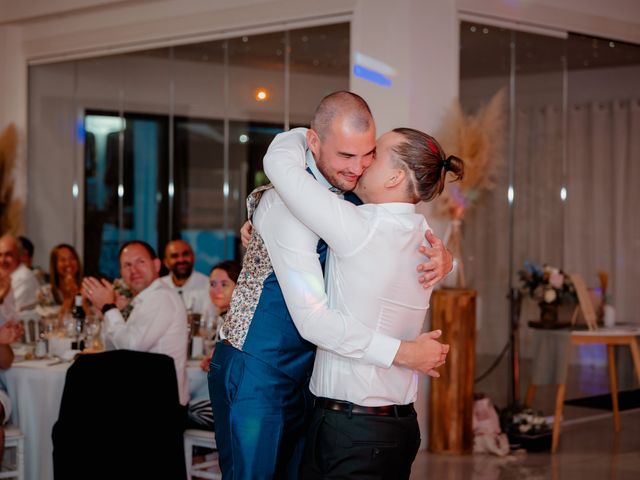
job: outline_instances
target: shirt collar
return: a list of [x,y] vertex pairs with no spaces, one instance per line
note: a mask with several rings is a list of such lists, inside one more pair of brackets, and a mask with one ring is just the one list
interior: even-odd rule
[[392,202],[394,203],[384,203],[377,205],[392,213],[398,214],[415,213],[416,211],[416,205],[411,203]]
[[137,295],[135,296],[133,300],[136,304],[140,302],[146,296],[150,293],[164,286],[166,288],[160,277],[155,280],[146,288]]
[[328,189],[334,188],[329,182],[322,174],[318,168],[313,155],[310,149],[307,149],[306,154],[306,162],[307,166],[311,171],[317,181]]

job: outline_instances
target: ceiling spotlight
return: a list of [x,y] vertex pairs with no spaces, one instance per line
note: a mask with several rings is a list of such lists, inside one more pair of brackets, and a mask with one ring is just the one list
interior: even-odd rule
[[239,137],[239,142],[244,144],[248,142],[249,138],[246,134],[241,134]]
[[260,88],[256,90],[255,95],[255,99],[258,101],[264,101],[268,100],[269,96],[269,95],[268,91],[264,88]]

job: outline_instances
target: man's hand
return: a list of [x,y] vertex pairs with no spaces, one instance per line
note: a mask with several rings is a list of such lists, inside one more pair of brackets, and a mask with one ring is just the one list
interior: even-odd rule
[[11,277],[7,274],[0,272],[0,303],[2,303],[7,295],[11,289]]
[[452,254],[447,250],[441,240],[429,230],[425,234],[426,239],[431,246],[431,248],[423,246],[418,250],[430,259],[426,262],[418,265],[417,271],[424,273],[419,277],[419,281],[425,289],[432,287],[452,270],[453,262]]
[[240,230],[241,239],[243,247],[247,249],[252,234],[252,230],[253,228],[251,223],[248,219],[243,225]]
[[116,297],[114,289],[111,283],[104,279],[99,280],[93,277],[86,277],[82,283],[82,292],[85,297],[88,298],[98,311],[101,311],[104,305],[111,303],[115,304],[116,300]]
[[437,330],[419,335],[414,341],[402,341],[394,360],[394,364],[424,373],[436,378],[441,375],[434,370],[444,364],[449,350],[449,345],[443,344],[437,340],[441,335],[441,331]]

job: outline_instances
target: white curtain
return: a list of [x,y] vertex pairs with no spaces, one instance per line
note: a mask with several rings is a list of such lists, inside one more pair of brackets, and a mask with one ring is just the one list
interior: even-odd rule
[[[597,273],[601,269],[609,274],[609,290],[619,321],[640,323],[636,289],[640,286],[640,157],[640,99],[602,103],[593,103],[570,106],[567,115],[567,152],[566,173],[563,167],[563,119],[561,107],[557,104],[516,109],[516,117],[514,189],[515,193],[513,226],[511,231],[507,198],[508,174],[506,166],[500,173],[495,189],[485,194],[464,221],[463,254],[468,281],[479,293],[477,349],[479,353],[497,354],[507,341],[509,332],[507,293],[510,268],[516,286],[518,282],[517,272],[527,260],[540,264],[547,263],[582,275],[589,287],[599,287]],[[524,302],[520,325],[539,316],[536,303]],[[509,235],[513,233],[513,263],[509,258]],[[567,191],[566,202],[562,201],[560,194],[563,185]],[[527,356],[527,340],[522,338],[523,356]]]
[[569,109],[568,136],[568,179],[567,220],[565,224],[565,268],[570,271],[581,273],[590,286],[597,286],[597,271],[602,270],[609,274],[609,291],[612,303],[616,309],[618,321],[640,323],[637,289],[640,282],[640,99],[604,103],[600,102],[573,106]]

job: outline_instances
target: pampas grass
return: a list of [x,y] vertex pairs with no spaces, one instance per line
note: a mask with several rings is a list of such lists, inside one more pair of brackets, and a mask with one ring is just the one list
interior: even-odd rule
[[22,205],[20,201],[13,198],[14,182],[14,170],[17,152],[18,140],[17,130],[14,124],[10,124],[0,135],[0,234],[6,234],[8,233],[16,235],[22,233]]
[[443,193],[436,201],[435,213],[448,218],[461,219],[468,209],[480,199],[482,192],[490,190],[495,186],[496,173],[503,164],[504,131],[506,126],[505,109],[506,90],[502,89],[496,93],[487,105],[483,107],[474,115],[465,115],[459,102],[455,102],[449,113],[445,117],[443,123],[436,136],[447,155],[456,155],[464,161],[464,177],[461,182],[447,185]]

